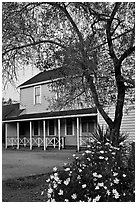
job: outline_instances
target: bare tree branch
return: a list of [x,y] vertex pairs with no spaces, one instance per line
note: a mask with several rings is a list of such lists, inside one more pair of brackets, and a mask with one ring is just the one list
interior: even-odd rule
[[117,64],[118,65],[116,66],[121,65],[122,61],[135,51],[135,46],[128,48],[121,56],[118,60]]
[[115,15],[121,3],[115,3],[115,5],[110,17],[107,22],[106,31],[107,36],[107,40],[109,48],[109,53],[112,58],[115,64],[118,60],[114,51],[111,34],[111,25]]
[[32,46],[38,45],[44,43],[48,43],[52,44],[57,45],[63,48],[63,49],[67,49],[67,47],[57,42],[50,40],[42,40],[32,43],[30,43],[25,45],[19,46],[17,48],[17,46],[7,50],[3,52],[2,56],[3,56],[9,52],[16,50],[22,49],[25,48]]
[[132,31],[132,32],[130,44],[130,47],[133,47],[134,42],[135,38],[135,23]]

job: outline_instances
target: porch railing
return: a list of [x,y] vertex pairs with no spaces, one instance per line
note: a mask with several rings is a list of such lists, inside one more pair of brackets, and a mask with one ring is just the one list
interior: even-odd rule
[[[59,147],[59,138],[57,137],[51,137],[53,138],[49,137],[44,138],[46,139],[46,147],[51,146],[55,147],[53,148]],[[61,137],[60,140],[60,147],[64,148],[64,137]]]
[[19,140],[15,137],[9,137],[11,138],[7,138],[7,146],[12,146],[17,145],[18,141]]
[[[19,145],[19,146],[23,146],[25,147],[30,145],[30,138],[28,137],[19,138],[19,141],[18,140],[16,137],[9,137],[11,138],[7,138],[7,146],[17,146],[19,142]],[[50,137],[46,137],[45,140],[45,147],[47,148],[48,146],[56,148],[57,147],[59,147],[59,143],[60,142],[60,146],[62,148],[64,148],[64,137],[61,137],[60,140],[59,142],[59,137],[58,139],[58,137],[54,137],[48,136]],[[39,147],[44,146],[44,138],[40,137],[32,137],[32,146],[37,146]]]
[[92,136],[80,136],[80,146],[88,146],[86,145],[90,144],[95,141]]
[[19,138],[19,145],[21,145],[25,147],[30,144],[30,139],[26,137],[22,138]]

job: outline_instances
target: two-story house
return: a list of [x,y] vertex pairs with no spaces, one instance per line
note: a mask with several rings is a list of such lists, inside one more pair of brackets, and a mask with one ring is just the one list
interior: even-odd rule
[[[57,68],[49,71],[45,71],[38,74],[19,86],[20,90],[20,104],[14,105],[14,108],[5,115],[3,119],[3,123],[5,124],[5,147],[12,146],[16,146],[18,150],[22,146],[29,146],[30,150],[35,146],[41,147],[42,146],[45,151],[49,146],[60,148],[75,147],[79,151],[80,147],[85,145],[93,140],[92,136],[92,132],[95,130],[97,123],[101,124],[105,124],[104,120],[98,112],[96,108],[73,109],[73,110],[50,111],[48,108],[49,104],[49,100],[47,98],[52,97],[53,93],[49,89],[48,84],[63,77],[65,77],[63,73],[58,71]],[[125,112],[124,115],[121,128],[123,132],[128,132],[131,140],[132,140],[135,134],[135,126],[134,122],[135,118],[134,111],[132,110],[128,112],[128,116]],[[113,107],[110,111],[111,116],[113,113]],[[4,109],[7,109],[6,105]]]

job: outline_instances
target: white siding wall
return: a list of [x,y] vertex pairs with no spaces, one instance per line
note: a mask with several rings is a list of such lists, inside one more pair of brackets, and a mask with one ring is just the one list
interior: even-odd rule
[[[124,109],[122,122],[121,127],[121,132],[124,133],[128,133],[129,137],[127,138],[131,141],[135,140],[135,111],[131,106],[131,110],[130,108],[127,113],[126,109]],[[114,119],[114,114],[115,110],[114,107],[109,108],[111,109],[106,109],[106,111],[107,111],[109,115],[112,120]],[[99,112],[98,115],[98,122],[101,126],[103,126],[101,125],[106,126],[106,123],[100,114]]]
[[47,110],[49,103],[47,99],[47,97],[52,97],[53,95],[54,94],[50,92],[47,84],[43,84],[42,86],[41,84],[41,104],[34,104],[34,87],[30,87],[24,88],[20,90],[20,104],[21,104],[20,108],[25,108],[26,110],[25,114],[26,113],[38,113],[47,111]]

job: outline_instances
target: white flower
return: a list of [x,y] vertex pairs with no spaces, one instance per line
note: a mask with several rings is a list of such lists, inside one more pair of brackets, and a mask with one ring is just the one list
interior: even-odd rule
[[105,159],[107,162],[108,158],[108,157],[106,157]]
[[69,173],[69,176],[71,176],[72,172],[71,170]]
[[63,190],[60,189],[59,193],[57,194],[59,195],[63,195]]
[[96,185],[95,190],[98,190],[99,188],[99,186],[97,186]]
[[124,142],[122,142],[118,145],[122,145],[120,146],[124,145]]
[[53,179],[55,177],[52,175],[50,175],[50,178]]
[[96,171],[95,173],[94,171],[93,176],[96,177],[97,175]]
[[61,184],[61,180],[58,180],[58,184]]
[[112,191],[114,195],[114,196],[117,200],[120,196],[116,189],[113,189]]
[[51,199],[50,202],[55,202],[55,199]]
[[50,195],[53,191],[54,190],[50,187],[48,190],[48,192]]
[[44,191],[42,191],[41,194],[42,196],[44,193]]
[[80,175],[78,175],[77,178],[79,181],[81,179]]
[[82,188],[86,188],[86,186],[88,185],[84,184],[83,183]]
[[124,177],[126,177],[126,174],[121,175]]
[[115,198],[117,199],[121,196],[119,194],[115,194]]
[[74,154],[71,156],[75,157],[77,155]]
[[82,169],[77,170],[80,172],[82,172]]
[[99,156],[99,159],[104,159],[104,157],[103,156]]
[[93,182],[94,180],[96,183],[97,179],[98,178],[93,178]]
[[51,198],[51,194],[47,193],[48,198]]
[[104,185],[103,181],[102,183],[98,183],[97,186],[103,187]]
[[121,148],[115,147],[113,146],[112,148],[116,150],[119,150]]
[[102,175],[100,174],[96,176],[99,178],[102,178]]
[[110,186],[113,186],[113,183],[110,183]]
[[57,188],[57,185],[58,184],[54,183],[53,188]]
[[88,197],[88,202],[91,202],[92,200],[92,199]]
[[101,196],[99,196],[99,195],[95,197],[92,202],[95,202],[100,200]]
[[93,174],[93,176],[98,178],[102,178],[102,175],[101,174],[97,174],[95,171]]
[[64,182],[65,185],[68,185],[70,181],[70,178],[67,178]]
[[69,171],[70,169],[71,168],[66,168],[65,171]]
[[71,194],[72,199],[74,199],[74,201],[77,197],[76,193],[75,192],[72,196]]
[[58,177],[58,173],[54,173],[54,178],[57,177]]
[[99,152],[103,154],[105,152],[102,150]]
[[50,182],[50,179],[47,179],[46,182]]
[[84,152],[88,154],[89,153],[91,153],[91,151],[87,150]]
[[89,161],[91,161],[91,159],[89,158],[86,159]]
[[54,167],[53,170],[55,173],[57,171],[57,167]]
[[113,176],[117,176],[119,174],[117,172],[113,172]]
[[105,190],[106,188],[107,190],[107,186],[103,186]]
[[54,180],[58,182],[59,180],[58,174],[56,173],[55,172]]
[[110,195],[110,191],[108,189],[106,193],[108,194],[106,195]]
[[66,202],[69,202],[69,200],[67,199],[63,200]]
[[118,184],[119,183],[119,179],[115,178],[114,183]]

